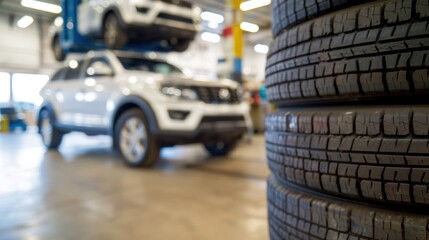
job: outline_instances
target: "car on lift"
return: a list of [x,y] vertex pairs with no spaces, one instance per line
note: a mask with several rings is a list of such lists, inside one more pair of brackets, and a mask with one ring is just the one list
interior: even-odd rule
[[82,132],[88,135],[110,135],[113,139],[113,145],[121,154],[126,164],[132,167],[149,166],[159,160],[160,147],[191,143],[203,143],[206,149],[213,155],[225,155],[234,148],[239,140],[251,126],[248,104],[243,101],[241,86],[230,80],[208,81],[194,79],[186,75],[177,67],[151,54],[110,51],[90,52],[81,60],[71,60],[68,66],[60,69],[40,92],[44,100],[38,112],[38,126],[43,142],[48,149],[57,149],[61,143],[64,134],[75,131]]
[[[106,48],[111,49],[121,49],[130,44],[139,44],[153,42],[161,42],[164,47],[172,51],[182,52],[187,49],[201,28],[201,9],[194,6],[189,0],[78,0],[74,0],[69,2],[64,2],[63,9],[64,26],[55,25],[52,41],[52,47],[56,59],[60,61],[64,60],[65,56],[63,48],[65,44],[61,44],[61,33],[73,30],[77,27],[77,33],[83,37],[95,41],[102,40]],[[72,39],[77,37],[66,36]]]

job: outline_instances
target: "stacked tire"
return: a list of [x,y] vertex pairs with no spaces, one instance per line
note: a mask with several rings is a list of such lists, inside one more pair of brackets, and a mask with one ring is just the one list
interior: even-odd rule
[[268,160],[272,175],[268,181],[268,202],[271,239],[429,239],[429,21],[429,0],[394,0],[372,1],[336,0],[273,0],[273,28],[274,40],[269,51],[266,69],[267,97],[277,108],[276,112],[267,117],[266,147]]

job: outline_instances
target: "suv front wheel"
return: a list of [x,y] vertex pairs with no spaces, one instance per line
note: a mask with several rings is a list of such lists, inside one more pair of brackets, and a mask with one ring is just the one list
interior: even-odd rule
[[117,121],[115,128],[115,141],[118,145],[118,149],[123,158],[125,164],[131,167],[148,167],[154,165],[159,160],[160,148],[157,142],[150,132],[146,118],[143,112],[137,109],[130,109],[122,114]]

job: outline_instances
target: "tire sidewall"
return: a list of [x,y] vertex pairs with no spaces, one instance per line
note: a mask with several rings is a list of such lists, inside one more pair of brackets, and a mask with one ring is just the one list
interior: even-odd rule
[[[107,47],[111,49],[117,49],[123,47],[126,43],[127,42],[126,33],[122,26],[116,14],[112,13],[109,13],[105,18],[104,22],[103,23],[103,36],[104,42]],[[106,39],[106,31],[108,27],[107,25],[109,21],[113,21],[111,20],[116,21],[116,29],[117,34],[115,38],[115,42],[110,44],[109,45]]]
[[[159,158],[159,148],[154,136],[149,127],[148,122],[146,117],[142,111],[138,109],[130,109],[121,114],[118,119],[115,125],[114,130],[114,141],[117,145],[116,148],[123,160],[126,165],[130,167],[141,167],[150,166],[154,164]],[[123,153],[119,145],[120,143],[120,132],[122,128],[126,121],[132,117],[136,117],[142,120],[146,130],[148,139],[147,142],[146,151],[143,157],[139,160],[134,162],[130,162]]]

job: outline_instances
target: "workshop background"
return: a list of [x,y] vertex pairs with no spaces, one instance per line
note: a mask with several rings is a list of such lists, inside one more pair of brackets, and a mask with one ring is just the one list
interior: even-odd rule
[[429,0],[45,0],[0,0],[0,240],[91,239],[210,240],[363,239],[428,240],[429,236],[429,112],[427,98],[429,91]]

